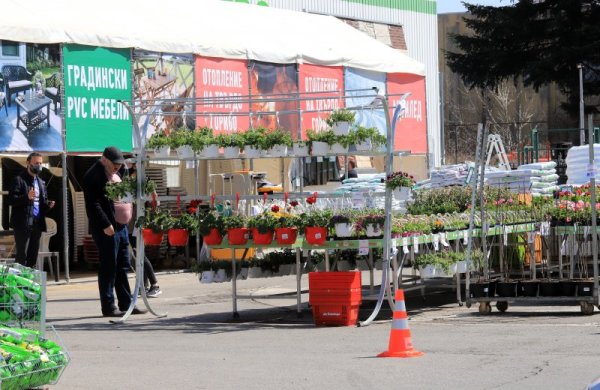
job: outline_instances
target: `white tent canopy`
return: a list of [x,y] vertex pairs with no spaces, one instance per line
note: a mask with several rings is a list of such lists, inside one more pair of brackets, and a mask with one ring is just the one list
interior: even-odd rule
[[6,11],[0,19],[0,39],[34,43],[74,43],[93,46],[124,48],[136,48],[167,53],[192,53],[204,56],[234,59],[250,59],[275,63],[306,63],[331,66],[344,66],[389,73],[406,73],[424,75],[425,69],[423,64],[361,32],[333,17],[216,0],[174,2],[151,0],[105,0],[98,3],[78,0],[54,0],[50,2],[37,0],[4,0],[2,9]]

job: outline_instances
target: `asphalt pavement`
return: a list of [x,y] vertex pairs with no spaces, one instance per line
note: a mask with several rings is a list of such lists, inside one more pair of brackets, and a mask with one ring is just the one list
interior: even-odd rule
[[[377,389],[581,389],[600,374],[597,353],[600,346],[600,315],[583,316],[578,306],[511,306],[506,313],[479,314],[477,307],[459,307],[451,290],[427,289],[425,301],[416,290],[407,294],[406,301],[413,346],[425,354],[417,358],[376,358],[377,354],[387,350],[391,327],[391,311],[386,304],[375,322],[365,327],[314,327],[307,294],[302,295],[302,317],[297,316],[295,294],[268,300],[264,296],[295,291],[295,276],[240,280],[237,284],[239,293],[253,298],[238,301],[239,320],[232,317],[231,283],[200,284],[196,274],[179,272],[158,274],[163,295],[149,301],[154,310],[168,315],[161,319],[149,314],[131,316],[125,324],[112,324],[100,314],[96,277],[73,278],[69,284],[48,282],[47,318],[70,353],[71,362],[54,388],[69,389]],[[373,302],[363,302],[360,318],[366,320],[373,308]],[[302,281],[303,290],[309,289],[306,275]],[[363,272],[363,285],[368,277]]]

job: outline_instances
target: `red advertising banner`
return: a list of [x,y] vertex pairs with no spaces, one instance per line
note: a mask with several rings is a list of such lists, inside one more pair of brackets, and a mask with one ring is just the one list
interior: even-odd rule
[[388,74],[387,89],[390,104],[391,114],[396,106],[401,103],[402,98],[400,95],[406,93],[411,93],[406,99],[404,113],[396,122],[394,146],[394,150],[410,150],[412,154],[419,153],[427,153],[428,149],[427,144],[426,98],[425,89],[425,78],[421,76],[399,73]]
[[[310,129],[317,130],[324,130],[327,126],[325,120],[331,112],[344,106],[343,101],[340,97],[344,95],[344,76],[342,67],[329,67],[305,64],[301,64],[299,70],[299,85],[300,93],[304,100],[301,101],[302,117],[302,139],[306,139],[306,130]],[[309,99],[312,97],[316,99]]]
[[273,129],[277,128],[285,130],[295,139],[297,135],[299,122],[297,98],[298,86],[296,64],[277,64],[253,61],[249,65],[250,73],[251,92],[253,100],[251,107],[252,115],[251,119],[253,128],[262,127]]
[[[243,60],[235,60],[203,57],[195,56],[195,68],[196,98],[207,99],[207,104],[198,104],[196,108],[197,114],[197,127],[211,127],[217,134],[222,132],[243,131],[249,129],[249,120],[247,114],[237,116],[236,113],[249,111],[248,103],[244,102],[235,103],[235,98],[243,95],[245,100],[249,92],[249,86],[247,62]],[[223,98],[223,102],[213,101],[209,99]]]

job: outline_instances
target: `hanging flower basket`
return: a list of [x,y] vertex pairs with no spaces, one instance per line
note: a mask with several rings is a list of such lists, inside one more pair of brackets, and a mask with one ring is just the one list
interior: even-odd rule
[[332,127],[332,129],[335,135],[346,135],[349,133],[350,127],[350,122],[344,121],[343,121],[335,123]]
[[312,144],[311,152],[312,156],[324,156],[328,154],[329,150],[329,145],[325,142],[317,141],[313,141]]
[[305,235],[307,243],[311,245],[322,245],[326,241],[327,237],[327,228],[323,227],[305,227]]
[[248,230],[247,228],[231,228],[233,229],[229,229],[227,234],[228,238],[229,244],[234,245],[245,245],[247,242],[249,237]]
[[162,158],[166,158],[170,156],[170,146],[162,146],[154,149],[154,153],[155,157]]
[[258,148],[254,146],[244,146],[244,153],[246,158],[259,158],[261,155],[261,149]]
[[275,231],[276,239],[278,244],[283,245],[290,245],[292,244],[296,241],[297,237],[297,228],[276,228]]
[[177,148],[176,151],[178,158],[182,159],[186,159],[193,158],[194,156],[194,152],[191,146],[189,145],[182,145]]
[[366,226],[366,233],[365,233],[367,237],[377,237],[383,235],[382,226],[378,224],[375,224],[371,223]]
[[239,157],[240,149],[239,147],[235,146],[227,146],[229,147],[224,147],[224,158],[237,158]]
[[187,229],[169,229],[168,234],[168,241],[170,246],[186,246],[188,241],[189,235],[189,233]]
[[164,232],[155,233],[152,229],[148,229],[144,228],[146,229],[142,229],[143,240],[144,240],[145,245],[152,246],[160,246],[162,242],[164,236]]
[[219,146],[215,144],[211,144],[203,146],[205,147],[200,152],[201,157],[206,158],[217,158],[219,155]]
[[261,245],[268,245],[272,243],[274,233],[273,231],[269,231],[265,233],[260,233],[257,228],[253,228],[252,231],[252,235],[254,243],[254,244]]
[[203,236],[203,240],[204,244],[209,245],[220,245],[222,241],[223,237],[217,228],[212,228],[209,234],[205,236]]

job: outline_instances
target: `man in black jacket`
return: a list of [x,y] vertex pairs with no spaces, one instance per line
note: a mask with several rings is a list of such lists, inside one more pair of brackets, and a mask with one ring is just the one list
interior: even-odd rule
[[32,268],[36,266],[39,249],[41,233],[47,230],[45,219],[46,211],[55,205],[55,201],[49,201],[44,181],[38,176],[42,169],[43,158],[41,154],[34,152],[27,157],[27,168],[15,178],[9,191],[9,203],[12,207],[10,225],[14,231],[16,250],[16,261],[21,264]]
[[[124,159],[120,150],[115,146],[105,148],[102,157],[85,173],[83,188],[87,215],[90,223],[91,233],[99,252],[100,262],[98,280],[102,314],[107,317],[114,317],[123,315],[119,311],[126,311],[130,306],[132,298],[127,274],[130,268],[128,228],[126,223],[118,223],[115,216],[115,204],[106,196],[105,189],[107,183],[116,179],[115,174],[120,178],[125,174]],[[142,314],[147,311],[134,308],[132,314]],[[118,310],[116,305],[113,289],[116,293],[118,304]]]

